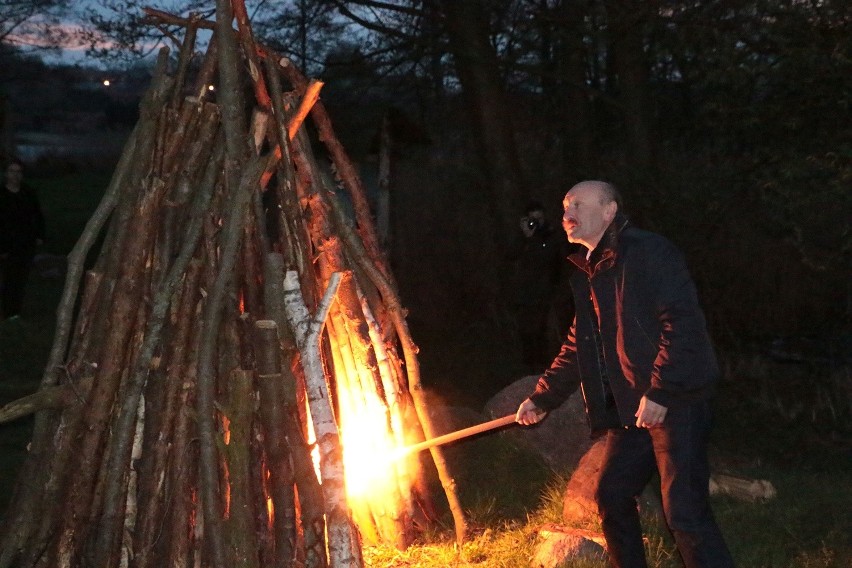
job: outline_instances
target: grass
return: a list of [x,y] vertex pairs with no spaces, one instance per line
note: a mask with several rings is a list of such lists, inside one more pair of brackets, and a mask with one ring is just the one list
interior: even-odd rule
[[[712,505],[738,567],[746,568],[838,568],[852,566],[851,524],[849,513],[852,509],[852,472],[839,470],[819,474],[767,468],[762,472],[777,486],[779,498],[763,503],[746,503],[728,498],[712,498]],[[452,540],[452,527],[424,536],[423,542],[401,552],[388,547],[370,547],[365,550],[366,566],[389,568],[403,567],[438,568],[448,566],[457,567],[502,568],[529,566],[534,553],[538,527],[548,523],[561,524],[562,495],[568,475],[554,473],[536,505],[525,515],[512,519],[493,519],[493,510],[469,509],[474,537],[459,548]],[[681,566],[672,538],[655,516],[643,515],[649,566],[656,568],[673,568]],[[606,568],[607,561],[583,560],[569,565],[578,568]],[[574,527],[599,531],[599,527],[591,524]]]
[[[785,422],[752,400],[749,383],[728,379],[722,386],[719,398],[719,417],[713,440],[713,461],[727,473],[770,480],[779,492],[776,500],[753,504],[722,497],[713,499],[714,511],[740,568],[827,568],[852,566],[852,459],[847,435],[833,438],[805,421]],[[545,523],[561,524],[562,495],[569,472],[552,472],[534,457],[509,445],[498,435],[480,437],[460,452],[465,457],[457,480],[471,524],[471,540],[457,547],[450,517],[445,513],[440,523],[427,529],[406,552],[384,547],[366,547],[364,553],[367,567],[454,567],[513,568],[527,566],[534,552],[538,530]],[[0,324],[0,406],[36,390],[52,341],[55,310],[64,282],[33,274],[24,308],[24,322]],[[57,177],[29,181],[39,189],[48,221],[49,235],[44,252],[63,256],[71,249],[109,180],[104,174],[72,173]],[[0,425],[0,512],[5,509],[32,431],[31,418]],[[652,568],[668,568],[680,565],[670,536],[654,517],[644,518],[648,555]],[[429,340],[422,354],[424,374],[443,372],[437,358],[452,358],[456,367],[474,345],[440,351],[438,342]],[[605,567],[603,560],[571,564],[578,568]],[[486,363],[490,355],[478,353],[471,360]],[[452,376],[465,376],[463,368],[452,368]]]

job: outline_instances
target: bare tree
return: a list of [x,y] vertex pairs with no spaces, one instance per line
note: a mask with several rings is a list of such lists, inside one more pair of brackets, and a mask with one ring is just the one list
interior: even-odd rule
[[65,30],[59,25],[60,21],[67,13],[71,2],[67,0],[6,0],[0,4],[0,43],[20,47],[40,49],[56,48],[65,36]]

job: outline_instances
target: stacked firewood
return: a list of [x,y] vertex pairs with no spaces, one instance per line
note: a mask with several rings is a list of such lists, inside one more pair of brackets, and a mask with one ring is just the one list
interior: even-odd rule
[[[317,95],[321,83],[308,81],[292,63],[253,41],[242,1],[218,0],[216,23],[149,12],[156,22],[182,25],[186,31],[174,62],[163,49],[135,127],[103,199],[71,254],[50,357],[39,392],[0,411],[0,420],[37,411],[31,448],[0,533],[0,567],[63,566],[361,566],[362,542],[386,542],[404,549],[413,537],[413,518],[429,503],[419,486],[420,464],[416,457],[383,464],[390,481],[389,499],[364,498],[357,507],[347,495],[343,475],[347,420],[365,403],[397,446],[434,435],[424,407],[416,355],[390,271],[379,247],[363,187]],[[463,540],[466,528],[452,480],[438,448],[431,452],[456,522],[457,537]],[[196,30],[211,27],[215,32],[200,65],[194,65]],[[333,165],[326,169],[313,155],[308,128],[314,127]],[[97,241],[102,241],[95,263],[86,271],[86,258]],[[319,448],[318,469],[310,451]]]

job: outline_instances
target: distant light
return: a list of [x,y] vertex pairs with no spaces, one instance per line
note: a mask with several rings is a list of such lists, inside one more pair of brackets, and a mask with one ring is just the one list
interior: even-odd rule
[[213,85],[208,85],[207,89],[210,91],[214,91],[215,89]]
[[111,85],[110,80],[106,79],[104,80],[103,81],[103,85],[107,87]]

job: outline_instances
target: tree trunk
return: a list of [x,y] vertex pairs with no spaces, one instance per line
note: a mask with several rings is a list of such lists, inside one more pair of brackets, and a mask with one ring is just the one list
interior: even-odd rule
[[[597,164],[594,137],[593,107],[587,90],[585,32],[584,25],[585,11],[580,4],[572,2],[561,2],[557,8],[556,18],[559,23],[553,41],[553,64],[544,74],[557,77],[552,86],[551,97],[552,108],[565,109],[557,118],[561,135],[565,171],[564,175],[566,179],[578,180],[590,178],[590,173],[597,170]],[[563,187],[559,193],[563,194],[569,188]],[[555,197],[561,200],[562,194]]]
[[517,220],[522,212],[527,197],[511,123],[511,118],[494,48],[490,41],[490,31],[486,12],[481,0],[473,0],[462,2],[455,0],[442,0],[445,23],[457,72],[463,91],[476,140],[480,169],[484,174],[491,191],[496,224],[494,228],[498,250],[505,250],[509,239],[517,230]]
[[652,116],[648,62],[646,56],[646,35],[644,31],[650,12],[647,3],[636,0],[610,0],[606,2],[607,15],[611,30],[609,48],[612,52],[611,60],[615,63],[610,76],[614,75],[618,98],[623,106],[623,120],[626,137],[625,151],[629,165],[637,170],[639,175],[651,174],[655,165],[654,137],[652,130]]

